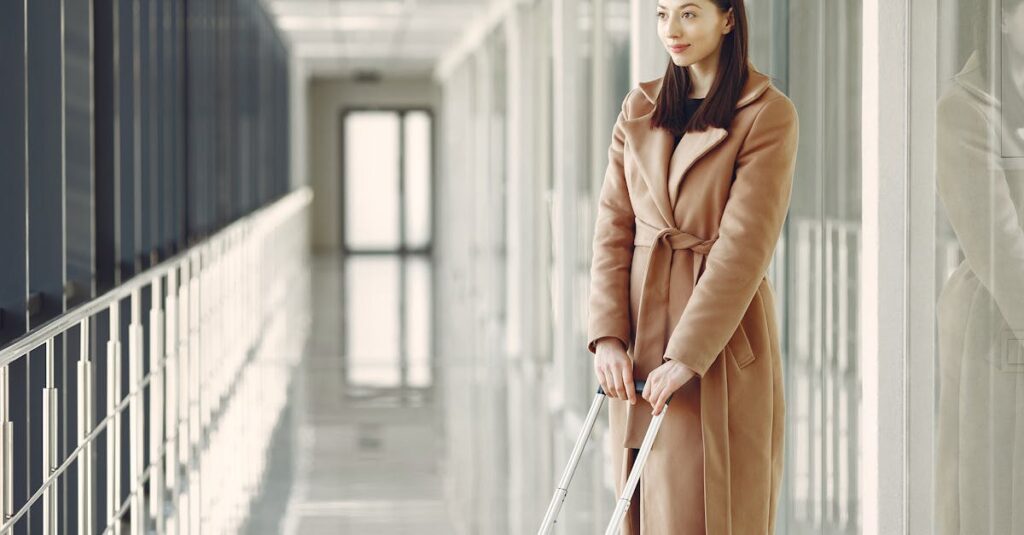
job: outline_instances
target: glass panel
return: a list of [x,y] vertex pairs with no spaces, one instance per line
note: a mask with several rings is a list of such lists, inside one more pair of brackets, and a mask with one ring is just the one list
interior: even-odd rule
[[431,206],[432,148],[431,118],[426,112],[415,111],[407,113],[404,117],[404,163],[405,243],[408,248],[422,248],[428,245],[431,234]]
[[[576,197],[575,213],[558,214],[557,225],[567,227],[575,238],[575,243],[565,244],[576,249],[575,253],[555,254],[585,261],[567,263],[561,268],[569,270],[561,279],[572,288],[573,311],[585,311],[590,281],[590,261],[596,198],[607,162],[607,149],[611,139],[611,126],[601,133],[604,147],[599,153],[602,158],[600,168],[595,161],[595,144],[592,140],[596,123],[594,119],[595,97],[600,94],[595,85],[595,46],[594,0],[575,0],[576,30],[567,38],[574,44],[566,49],[565,65],[576,72],[561,73],[568,80],[576,79],[577,91],[573,106],[558,110],[568,124],[567,135],[572,136],[574,131],[589,135],[577,135],[573,144],[555,139],[556,147],[569,146],[576,150],[567,156],[576,174],[559,178],[574,187],[565,189],[565,193]],[[592,385],[596,383],[590,359],[574,355],[565,355],[565,359],[581,371],[569,375],[564,385],[570,406],[576,412],[585,415],[589,407]],[[574,313],[562,320],[563,329],[572,329],[572,340],[585,340],[587,336],[586,314]],[[569,525],[572,531],[593,531],[593,527]],[[584,344],[575,344],[575,350],[588,354]],[[617,114],[621,107],[621,99],[610,108]],[[553,95],[553,103],[557,110],[560,100]],[[560,188],[556,186],[552,190],[557,200]],[[562,231],[556,229],[553,235],[557,236]],[[556,204],[556,214],[562,207]],[[555,54],[560,54],[556,45]],[[555,243],[559,247],[557,237]]]
[[1021,491],[1024,487],[1024,308],[1024,230],[1021,223],[1024,209],[1024,70],[1024,1],[1018,0],[939,1],[937,42],[938,56],[935,113],[935,145],[926,149],[934,159],[936,203],[934,222],[934,236],[912,235],[910,239],[936,242],[931,266],[912,258],[912,272],[933,272],[937,278],[934,299],[936,338],[910,344],[937,349],[926,353],[916,352],[913,359],[936,359],[935,380],[934,511],[935,533],[1024,533],[1024,517],[1021,513]]
[[414,256],[408,258],[406,265],[405,294],[406,304],[405,303],[406,351],[409,367],[407,380],[410,386],[419,387],[430,386],[433,378],[431,369],[432,337],[431,267],[428,258],[424,256]]
[[[855,533],[859,531],[857,479],[859,391],[857,285],[860,243],[860,113],[861,41],[860,2],[826,2],[791,0],[781,20],[801,31],[789,32],[788,51],[780,58],[766,50],[770,43],[779,43],[787,28],[773,26],[779,5],[760,5],[749,13],[755,66],[773,77],[796,105],[800,119],[800,144],[788,223],[770,271],[784,324],[783,336],[786,406],[786,454],[777,530],[781,533]],[[842,130],[829,126],[843,124]]]
[[344,138],[345,229],[344,237],[347,248],[397,248],[399,243],[399,189],[399,121],[398,115],[393,112],[351,112],[345,119]]
[[[595,149],[598,153],[601,164],[591,174],[595,181],[600,181],[603,177],[604,166],[607,162],[607,146],[610,142],[610,134],[624,98],[631,88],[629,73],[630,35],[629,30],[630,4],[629,0],[605,0],[603,34],[605,57],[596,59],[602,64],[604,75],[602,83],[608,88],[605,92],[607,97],[602,108],[604,118],[598,126],[602,135],[601,141]],[[599,184],[593,184],[592,188],[599,188]]]
[[399,355],[400,349],[400,292],[399,276],[400,262],[397,257],[372,257],[358,256],[349,258],[345,266],[346,274],[345,298],[346,308],[346,347],[347,371],[350,383],[366,386],[385,387],[398,386],[400,382]]

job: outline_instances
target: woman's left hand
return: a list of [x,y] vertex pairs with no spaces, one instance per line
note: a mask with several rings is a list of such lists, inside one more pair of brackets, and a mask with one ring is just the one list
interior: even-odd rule
[[648,375],[642,395],[653,407],[652,415],[656,416],[660,414],[669,397],[696,375],[691,369],[678,361],[668,360],[654,370]]

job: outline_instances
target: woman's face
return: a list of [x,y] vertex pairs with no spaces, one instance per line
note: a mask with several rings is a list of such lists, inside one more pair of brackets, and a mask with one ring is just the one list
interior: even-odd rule
[[723,14],[711,0],[659,0],[657,12],[659,36],[676,66],[684,67],[697,63],[702,63],[709,66],[717,64],[718,52],[725,35],[732,30],[733,25],[731,8]]

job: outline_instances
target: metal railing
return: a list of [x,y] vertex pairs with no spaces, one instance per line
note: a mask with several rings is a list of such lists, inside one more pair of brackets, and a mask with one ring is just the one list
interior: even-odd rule
[[[233,532],[245,518],[251,500],[258,491],[269,439],[285,401],[291,368],[300,356],[309,329],[308,218],[311,191],[304,187],[231,224],[210,238],[144,272],[111,291],[50,321],[0,350],[0,533],[164,533]],[[41,422],[31,420],[32,397],[42,395]],[[78,354],[75,366],[61,366],[60,356]],[[96,405],[101,395],[106,404],[98,422]],[[24,410],[11,411],[15,395]],[[105,352],[95,345],[105,334]],[[40,362],[43,368],[41,393],[38,389]]]

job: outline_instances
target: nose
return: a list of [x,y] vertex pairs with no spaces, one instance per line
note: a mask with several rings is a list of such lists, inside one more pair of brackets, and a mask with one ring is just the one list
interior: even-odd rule
[[667,23],[666,32],[666,36],[673,39],[679,37],[681,33],[682,25],[678,17],[670,17]]

